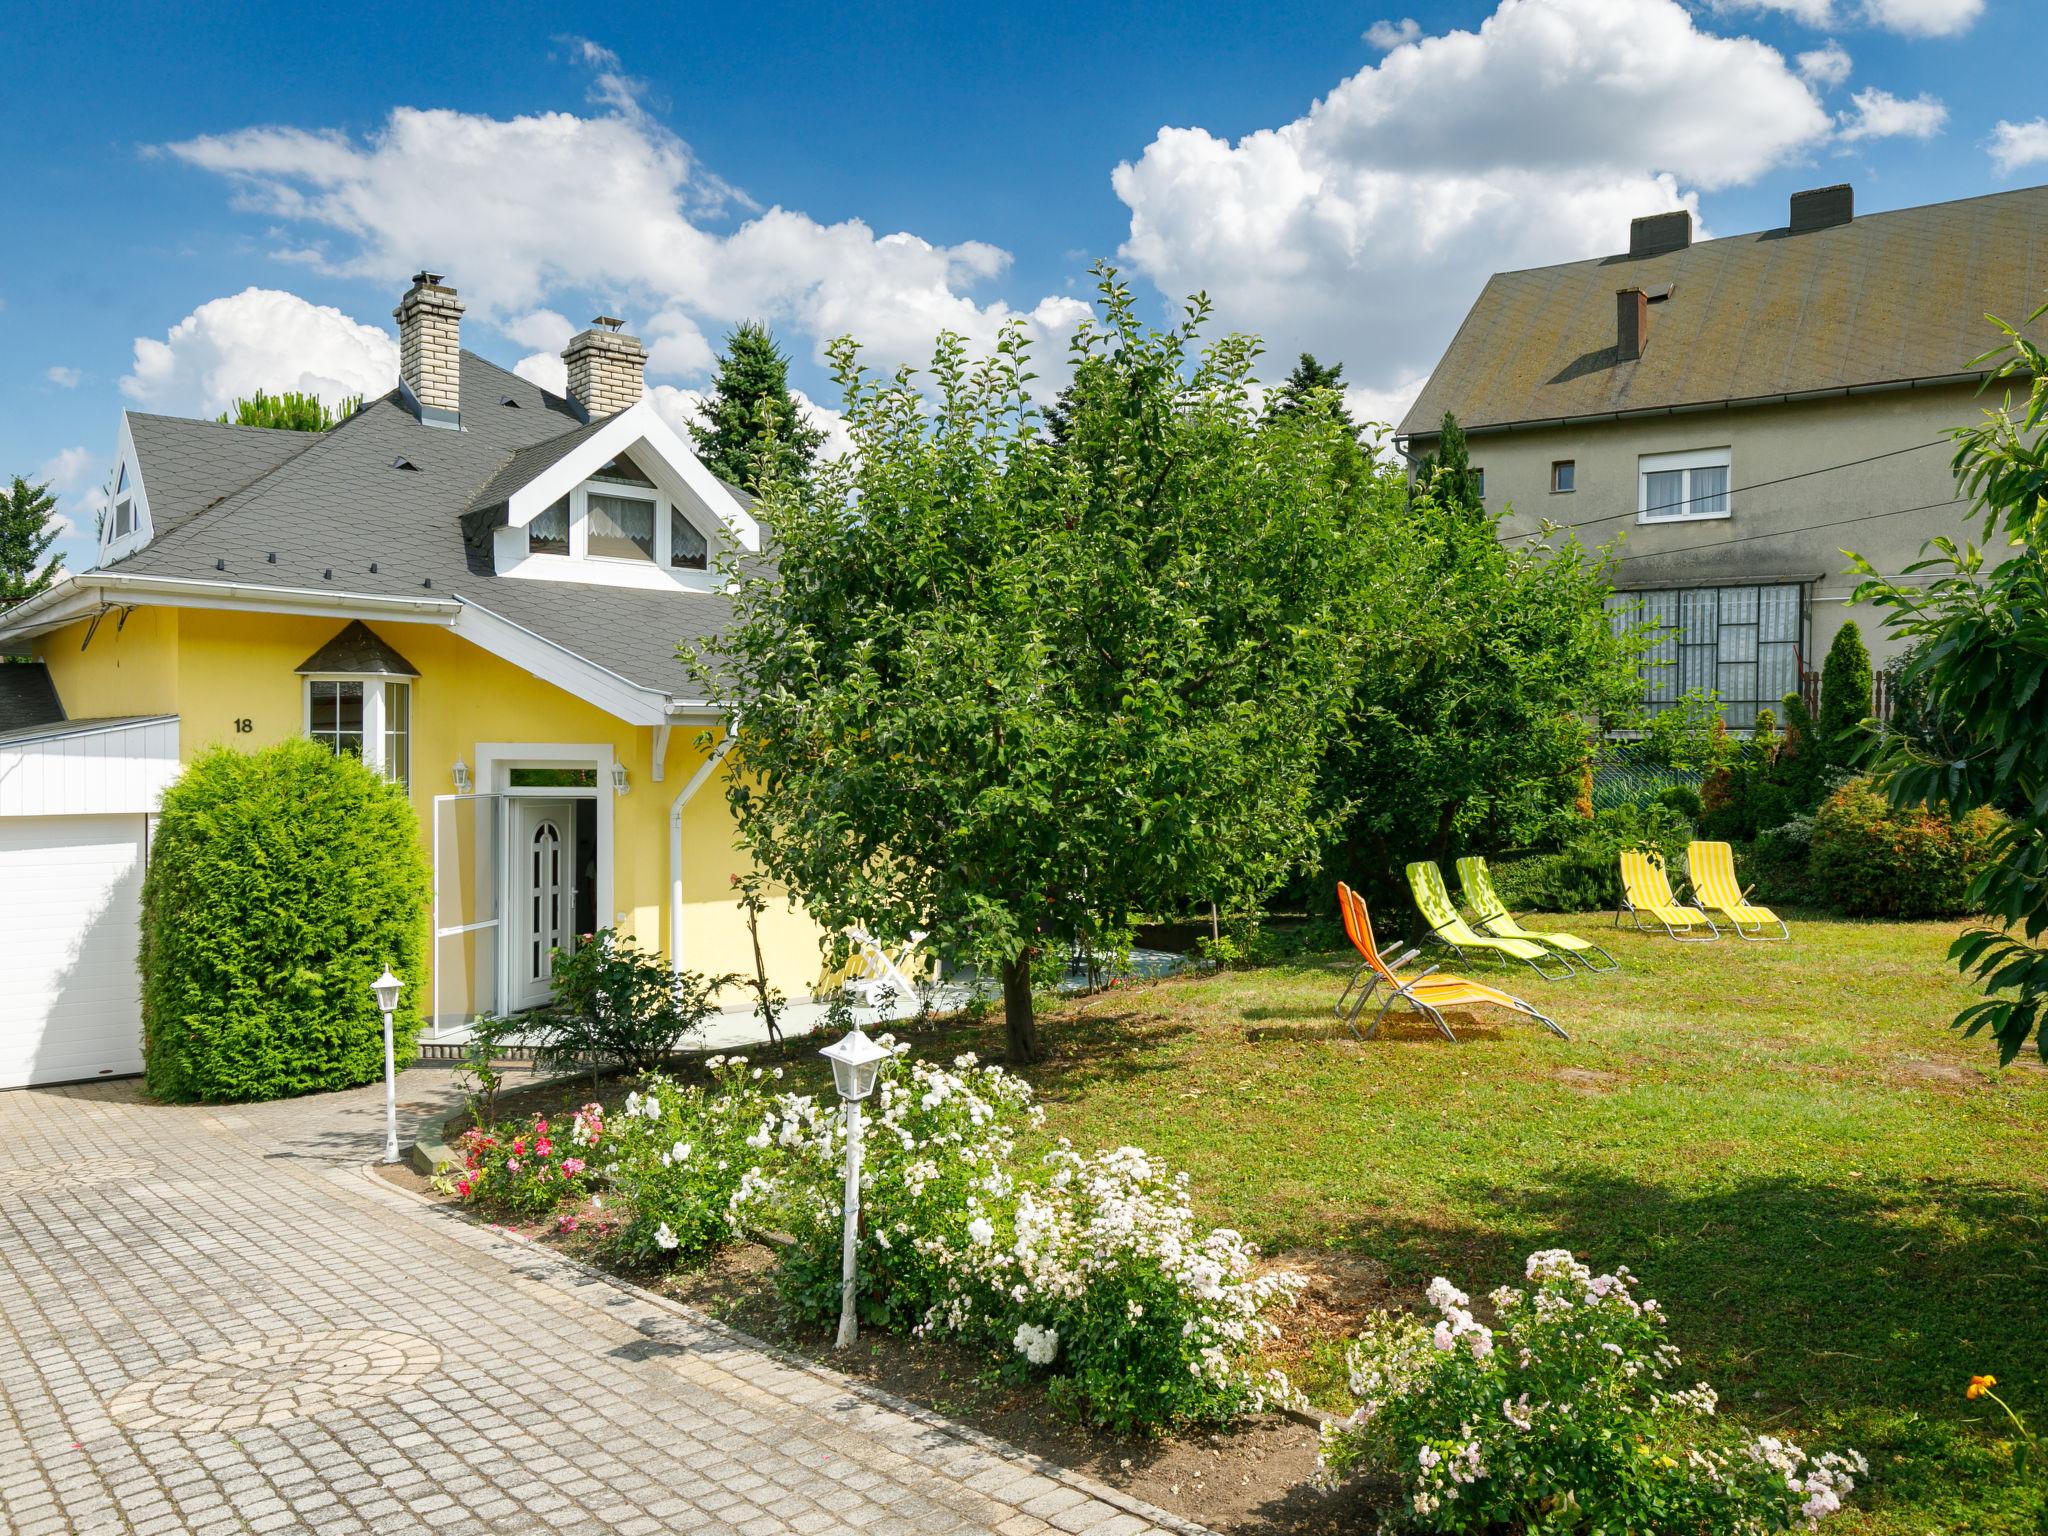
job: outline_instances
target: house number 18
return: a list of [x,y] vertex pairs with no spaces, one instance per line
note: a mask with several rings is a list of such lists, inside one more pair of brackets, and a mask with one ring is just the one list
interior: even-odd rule
[[251,732],[253,728],[251,719],[247,717],[241,717],[234,720],[234,728],[237,734],[246,734]]

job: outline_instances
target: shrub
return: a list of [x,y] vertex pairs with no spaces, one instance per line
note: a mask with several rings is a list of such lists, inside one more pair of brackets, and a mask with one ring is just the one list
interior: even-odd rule
[[464,1133],[455,1146],[462,1159],[461,1168],[443,1183],[452,1193],[486,1211],[529,1217],[546,1214],[565,1201],[584,1197],[598,1177],[593,1164],[605,1142],[606,1125],[601,1105],[592,1102],[574,1114],[567,1146],[556,1140],[556,1132],[545,1116],[536,1116],[526,1128],[476,1127]]
[[1700,793],[1689,785],[1673,784],[1659,791],[1653,803],[1670,811],[1689,825],[1696,825],[1704,809]]
[[1654,804],[1648,807],[1622,806],[1600,812],[1576,829],[1557,852],[1504,864],[1496,873],[1496,888],[1510,909],[1570,912],[1612,910],[1620,903],[1619,854],[1626,847],[1656,847],[1674,869],[1680,866],[1684,849],[1692,836],[1692,826],[1666,805]]
[[673,970],[660,957],[643,950],[608,928],[585,937],[572,953],[555,952],[552,1003],[540,1021],[541,1044],[537,1056],[541,1065],[558,1069],[583,1063],[595,1073],[606,1063],[645,1073],[660,1064],[712,1011],[716,992],[737,978],[727,975],[707,978],[694,972]]
[[1348,1354],[1349,1389],[1359,1405],[1349,1417],[1325,1425],[1318,1478],[1333,1484],[1361,1465],[1375,1465],[1399,1479],[1414,1526],[1430,1531],[1660,1531],[1734,1536],[1801,1529],[1836,1512],[1866,1463],[1854,1452],[1809,1457],[1801,1448],[1766,1435],[1739,1444],[1714,1426],[1715,1394],[1705,1382],[1681,1390],[1668,1386],[1680,1362],[1656,1302],[1636,1299],[1627,1270],[1596,1276],[1562,1249],[1532,1254],[1526,1264],[1527,1289],[1504,1286],[1491,1293],[1495,1328],[1477,1321],[1463,1292],[1439,1276],[1428,1291],[1440,1317],[1432,1324],[1408,1314],[1377,1312]]
[[1848,914],[1908,918],[1955,916],[1971,911],[1971,884],[1992,862],[1994,841],[2006,818],[1985,806],[1956,819],[1922,808],[1894,810],[1866,779],[1857,779],[1840,787],[1815,815],[1808,863],[1813,887],[1822,900]]
[[252,754],[217,747],[198,756],[164,795],[143,892],[142,1002],[146,1080],[154,1095],[178,1101],[236,1101],[341,1089],[375,1081],[383,1071],[382,1023],[369,986],[387,964],[407,982],[393,1020],[398,1060],[408,1061],[421,1020],[428,874],[417,821],[402,788],[306,739],[292,739]]
[[634,1265],[697,1259],[736,1236],[734,1199],[749,1171],[756,1168],[767,1145],[759,1130],[771,1111],[770,1085],[782,1078],[782,1070],[749,1069],[745,1057],[712,1057],[713,1088],[683,1086],[659,1074],[647,1078],[610,1123],[611,1137],[602,1173],[616,1196],[613,1210],[619,1222],[604,1240],[612,1254]]

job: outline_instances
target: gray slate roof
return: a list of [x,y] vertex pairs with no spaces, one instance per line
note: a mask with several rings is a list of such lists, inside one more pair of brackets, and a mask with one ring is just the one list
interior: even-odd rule
[[[1697,243],[1687,249],[1637,258],[1621,255],[1492,276],[1400,428],[1403,434],[1434,434],[1447,410],[1467,428],[1547,421],[1956,375],[1997,343],[1986,312],[2017,325],[2048,297],[2048,186],[1862,216],[1849,223],[1798,233],[1779,229]],[[1669,284],[1670,298],[1652,305],[1647,347],[1639,360],[1623,362],[1616,357],[1616,292],[1635,285],[1650,290]],[[2029,333],[2048,341],[2048,321]]]
[[359,619],[349,623],[295,669],[300,674],[348,673],[409,677],[419,677],[418,670],[381,637]]
[[[719,594],[646,591],[495,576],[485,549],[465,544],[463,515],[518,462],[529,477],[589,430],[567,402],[470,353],[462,353],[462,432],[424,426],[391,393],[325,434],[279,434],[304,440],[301,448],[252,480],[229,484],[244,472],[241,459],[222,467],[222,486],[202,511],[157,532],[149,545],[107,568],[125,573],[396,597],[457,597],[480,606],[640,685],[686,696],[697,692],[675,655],[678,642],[713,637],[730,617],[730,603]],[[155,506],[154,469],[145,463],[145,478]],[[235,430],[188,422],[211,433]],[[393,468],[398,457],[417,467]]]
[[47,666],[40,662],[0,663],[0,734],[40,727],[65,720],[65,714]]
[[207,421],[130,412],[127,418],[148,493],[153,526],[159,534],[224,496],[241,489],[311,445],[316,435],[295,431],[227,425]]

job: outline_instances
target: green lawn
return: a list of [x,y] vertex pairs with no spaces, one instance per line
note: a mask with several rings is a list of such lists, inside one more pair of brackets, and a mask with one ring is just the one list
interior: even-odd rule
[[[1971,1372],[1994,1372],[2012,1402],[2048,1417],[2048,1074],[2030,1059],[2000,1075],[1989,1043],[1959,1039],[1945,1025],[1969,994],[1942,959],[1956,925],[1802,921],[1791,945],[1685,945],[1623,933],[1613,944],[1624,973],[1555,984],[1518,976],[1508,985],[1555,1014],[1571,1041],[1505,1016],[1453,1016],[1460,1043],[1447,1044],[1409,1015],[1359,1044],[1328,1013],[1344,969],[1339,957],[1111,992],[1054,1010],[1045,1022],[1054,1058],[1032,1073],[1049,1107],[1049,1130],[1089,1147],[1135,1141],[1189,1170],[1202,1211],[1275,1249],[1344,1249],[1382,1261],[1403,1287],[1444,1272],[1475,1295],[1520,1274],[1520,1258],[1534,1247],[1567,1246],[1599,1268],[1626,1262],[1667,1307],[1689,1361],[1721,1390],[1724,1413],[1822,1448],[1855,1445],[1874,1463],[1866,1530],[1889,1533],[2032,1531],[2028,1500],[2011,1482],[1994,1415],[1961,1396]],[[1334,1389],[1327,1347],[1305,1373],[1317,1391]],[[1579,917],[1568,925],[1608,941],[1603,919]]]

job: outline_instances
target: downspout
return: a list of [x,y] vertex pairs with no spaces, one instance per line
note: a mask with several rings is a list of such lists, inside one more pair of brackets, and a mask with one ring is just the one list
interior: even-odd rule
[[670,906],[670,944],[672,973],[680,974],[683,969],[684,952],[682,941],[683,898],[682,877],[682,815],[684,807],[713,773],[735,740],[734,729],[729,728],[673,799],[669,819]]

